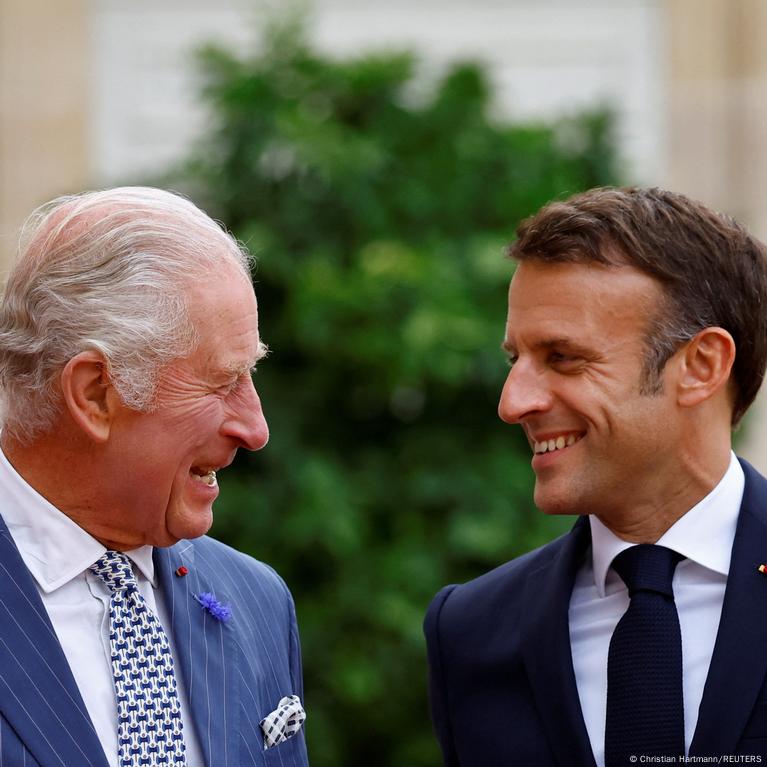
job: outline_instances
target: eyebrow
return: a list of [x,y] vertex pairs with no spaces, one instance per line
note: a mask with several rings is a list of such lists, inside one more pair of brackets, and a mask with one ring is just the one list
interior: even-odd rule
[[222,373],[227,376],[239,376],[248,373],[254,372],[258,362],[266,357],[270,351],[268,345],[259,340],[258,348],[252,362],[244,364],[231,364],[222,369]]
[[[563,349],[578,354],[587,356],[593,354],[592,350],[568,338],[554,338],[550,339],[542,339],[531,346],[535,350]],[[516,354],[518,349],[504,339],[500,347],[506,354]]]
[[258,348],[256,354],[255,359],[251,368],[254,367],[256,363],[267,356],[270,350],[268,345],[259,340]]

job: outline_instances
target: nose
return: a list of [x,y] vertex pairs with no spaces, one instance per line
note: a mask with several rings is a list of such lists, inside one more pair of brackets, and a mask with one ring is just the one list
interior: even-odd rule
[[224,421],[222,425],[222,432],[228,437],[237,441],[239,446],[249,450],[259,450],[267,444],[269,437],[269,429],[262,409],[260,400],[251,377],[247,375],[247,379],[232,398]]
[[505,422],[511,424],[519,423],[525,420],[528,416],[547,411],[551,406],[552,395],[548,388],[544,374],[526,362],[519,360],[510,370],[501,393],[498,409],[499,417]]

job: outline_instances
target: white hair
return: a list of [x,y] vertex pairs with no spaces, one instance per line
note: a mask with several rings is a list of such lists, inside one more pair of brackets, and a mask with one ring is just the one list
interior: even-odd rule
[[250,280],[250,257],[227,232],[191,202],[176,194],[148,187],[124,187],[58,198],[38,208],[23,226],[18,257],[7,282],[0,310],[0,391],[3,401],[3,428],[25,442],[51,429],[61,406],[58,378],[67,361],[84,350],[97,350],[105,358],[109,376],[125,405],[138,410],[149,410],[153,407],[158,375],[163,366],[192,352],[197,340],[186,301],[190,284],[199,279],[215,279],[224,264],[231,264]]

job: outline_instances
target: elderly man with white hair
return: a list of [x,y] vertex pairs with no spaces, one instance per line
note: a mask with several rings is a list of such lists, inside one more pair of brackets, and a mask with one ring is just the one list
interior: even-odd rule
[[230,464],[239,448],[258,450],[266,444],[269,432],[250,373],[267,350],[260,338],[248,257],[228,234],[190,201],[169,192],[136,186],[60,198],[38,209],[25,225],[19,257],[9,277],[0,311],[0,390],[3,400],[0,478],[0,764],[80,767],[306,765],[300,653],[293,602],[286,585],[270,568],[204,535],[212,524],[212,505],[218,494],[217,472]]

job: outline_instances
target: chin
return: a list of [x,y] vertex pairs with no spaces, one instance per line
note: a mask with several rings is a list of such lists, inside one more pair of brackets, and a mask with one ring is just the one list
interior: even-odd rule
[[569,494],[557,494],[545,492],[539,492],[537,489],[534,495],[534,502],[537,508],[546,515],[576,515],[590,513],[582,510],[582,504],[577,504],[573,503],[572,498]]
[[185,510],[174,515],[170,512],[166,530],[169,542],[160,545],[167,546],[172,545],[183,539],[193,539],[205,535],[211,527],[213,520],[212,509],[208,508],[204,510]]

